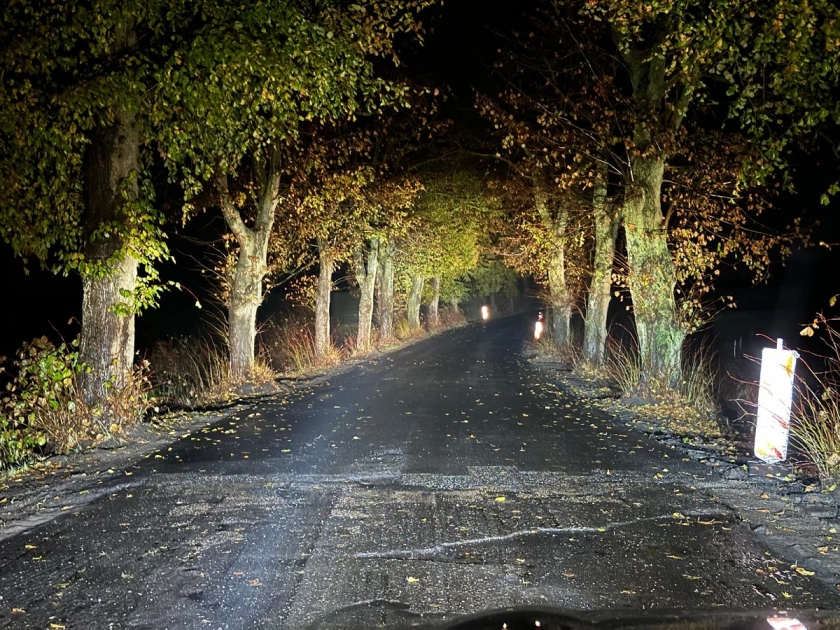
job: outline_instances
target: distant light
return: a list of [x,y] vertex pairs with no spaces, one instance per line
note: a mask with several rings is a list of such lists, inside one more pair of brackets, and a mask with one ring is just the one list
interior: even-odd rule
[[535,340],[539,340],[543,331],[543,325],[542,321],[538,320],[535,325],[534,336]]
[[481,308],[482,319],[484,320],[488,320],[489,318],[489,307],[485,305],[484,304]]

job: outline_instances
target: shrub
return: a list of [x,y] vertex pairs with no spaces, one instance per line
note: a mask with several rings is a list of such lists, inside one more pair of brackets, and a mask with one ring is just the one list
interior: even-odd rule
[[108,382],[103,396],[94,406],[85,403],[80,386],[80,378],[85,368],[79,360],[77,341],[56,346],[44,336],[23,345],[12,364],[0,413],[0,465],[7,466],[15,465],[37,454],[50,452],[65,453],[88,441],[94,444],[124,432],[125,428],[141,419],[149,404],[148,394],[149,388],[145,364],[133,369],[120,387]]

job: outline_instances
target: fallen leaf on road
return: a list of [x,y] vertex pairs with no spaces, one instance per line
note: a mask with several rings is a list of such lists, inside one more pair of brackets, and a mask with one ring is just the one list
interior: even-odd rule
[[797,566],[792,564],[792,568],[799,574],[805,576],[811,576],[815,575],[815,572],[806,570],[802,567]]
[[419,582],[419,579],[414,577],[408,576],[407,578],[407,582],[411,584]]
[[20,608],[12,608],[12,613],[15,614],[22,614],[26,612],[24,609]]
[[497,502],[502,502],[506,501],[506,498],[504,496],[500,496],[493,499]]

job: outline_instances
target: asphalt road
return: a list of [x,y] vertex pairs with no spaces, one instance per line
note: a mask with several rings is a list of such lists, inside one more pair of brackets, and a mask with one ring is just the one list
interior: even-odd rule
[[199,430],[122,472],[117,470],[107,483],[65,502],[54,518],[0,542],[0,628],[142,628],[389,627],[441,622],[481,610],[520,605],[549,605],[581,610],[820,608],[840,609],[840,594],[770,552],[742,520],[708,491],[710,470],[564,394],[527,360],[529,320],[513,317],[450,331],[359,365],[317,387],[263,400],[215,425]]

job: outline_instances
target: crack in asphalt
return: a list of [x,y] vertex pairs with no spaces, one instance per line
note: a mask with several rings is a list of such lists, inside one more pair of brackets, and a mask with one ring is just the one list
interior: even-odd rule
[[[488,536],[458,541],[449,541],[440,543],[431,547],[377,552],[357,552],[354,556],[358,559],[422,559],[436,556],[444,553],[448,550],[466,546],[510,541],[515,539],[537,535],[552,534],[599,533],[640,523],[671,519],[678,522],[685,518],[676,518],[673,514],[640,518],[627,521],[613,522],[598,526],[540,527],[515,531],[502,535]],[[730,516],[723,512],[715,512],[706,510],[701,512],[689,512],[682,516],[686,518],[691,517]]]

